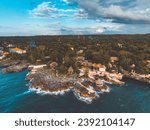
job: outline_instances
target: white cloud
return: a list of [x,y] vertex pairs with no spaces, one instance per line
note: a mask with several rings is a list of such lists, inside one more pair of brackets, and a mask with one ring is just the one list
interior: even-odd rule
[[104,29],[103,28],[99,28],[95,31],[98,33],[103,33],[104,31]]
[[34,16],[35,17],[51,18],[68,17],[71,16],[73,15],[71,14],[76,12],[76,10],[70,9],[62,9],[54,7],[54,5],[50,2],[44,2],[42,3],[32,10],[29,11],[30,15]]
[[[150,1],[148,0],[137,0],[133,1],[125,0],[116,0],[113,2],[112,0],[108,0],[108,2],[105,2],[105,6],[103,0],[67,0],[70,2],[76,2],[79,6],[79,7],[83,9],[88,13],[90,19],[91,18],[96,18],[101,17],[107,19],[112,19],[117,22],[130,23],[150,23],[150,10],[149,12],[150,6]],[[120,3],[121,4],[116,4],[116,3]],[[145,5],[143,4],[148,3]],[[109,5],[108,3],[109,1]]]
[[[86,19],[88,18],[88,14],[86,13],[84,9],[77,8],[75,9],[69,9],[71,8],[67,9],[57,8],[50,2],[44,2],[42,3],[32,10],[29,11],[29,14],[34,17],[47,18],[54,18],[67,17],[79,19]],[[68,4],[68,1],[66,0],[62,0],[65,2]]]

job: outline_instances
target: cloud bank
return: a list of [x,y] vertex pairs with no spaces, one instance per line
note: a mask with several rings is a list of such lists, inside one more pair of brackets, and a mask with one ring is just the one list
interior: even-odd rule
[[89,18],[98,19],[101,17],[107,19],[111,19],[114,21],[112,22],[131,23],[146,23],[150,24],[150,1],[148,0],[133,0],[135,1],[127,0],[90,0],[67,0],[67,2],[79,4],[77,5],[81,8],[88,14]]

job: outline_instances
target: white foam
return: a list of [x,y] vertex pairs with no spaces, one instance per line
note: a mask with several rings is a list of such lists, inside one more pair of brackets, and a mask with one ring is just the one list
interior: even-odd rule
[[29,90],[27,91],[26,91],[15,96],[16,97],[18,97],[29,94],[30,93],[32,92]]
[[112,82],[109,82],[105,80],[102,80],[104,83],[113,84]]
[[37,93],[37,94],[44,95],[63,95],[67,92],[69,92],[72,88],[67,89],[65,90],[52,92],[48,91],[40,90],[42,89],[37,89],[30,87],[29,90]]
[[74,90],[73,91],[73,92],[75,96],[78,100],[82,101],[88,104],[91,104],[93,100],[94,99],[88,98],[87,98],[80,96],[80,94]]

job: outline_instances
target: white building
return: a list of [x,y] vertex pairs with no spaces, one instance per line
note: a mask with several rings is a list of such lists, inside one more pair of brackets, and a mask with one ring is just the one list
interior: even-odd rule
[[15,53],[22,54],[26,53],[26,50],[25,50],[18,48],[11,48],[10,51],[11,53]]

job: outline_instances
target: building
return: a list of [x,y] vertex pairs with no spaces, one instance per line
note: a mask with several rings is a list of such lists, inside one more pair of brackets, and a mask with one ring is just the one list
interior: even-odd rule
[[6,57],[3,55],[1,57],[0,55],[0,60],[1,60]]
[[71,65],[68,69],[68,74],[71,75],[74,73],[74,70],[72,66]]
[[105,72],[106,70],[106,66],[105,66],[101,64],[94,64],[91,66],[95,69],[97,69],[101,72]]
[[119,61],[119,58],[117,57],[111,57],[110,59],[112,63]]
[[7,47],[10,48],[12,48],[16,46],[11,44],[10,44],[9,43]]
[[146,60],[146,63],[150,64],[150,60]]
[[11,53],[15,53],[22,54],[26,53],[26,50],[25,50],[18,48],[12,48],[9,50]]
[[5,56],[11,54],[8,52],[3,52],[3,56],[4,54]]
[[83,54],[84,51],[83,50],[79,50],[77,53],[79,56],[79,54]]
[[77,59],[79,61],[83,61],[81,62],[85,61],[85,57],[83,56],[78,56]]
[[28,68],[28,70],[35,70],[43,68],[47,66],[48,65],[45,64],[41,65],[30,65]]

